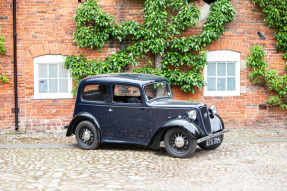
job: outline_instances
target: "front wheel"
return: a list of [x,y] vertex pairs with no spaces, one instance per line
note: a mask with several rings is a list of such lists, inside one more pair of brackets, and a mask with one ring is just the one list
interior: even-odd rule
[[197,143],[196,139],[193,139],[185,130],[178,128],[174,128],[167,131],[164,137],[164,142],[166,150],[172,157],[181,158],[187,158],[191,156],[195,152]]
[[202,149],[207,150],[213,150],[219,147],[223,141],[224,135],[220,135],[218,138],[220,139],[220,142],[219,143],[208,146],[207,147],[206,141],[203,142],[197,145]]
[[98,133],[98,132],[94,125],[89,121],[82,121],[77,125],[75,133],[77,142],[79,146],[83,149],[87,150],[91,150],[96,148],[99,146]]

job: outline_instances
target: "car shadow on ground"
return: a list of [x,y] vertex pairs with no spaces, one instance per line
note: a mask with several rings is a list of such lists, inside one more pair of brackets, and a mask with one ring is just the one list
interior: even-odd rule
[[147,147],[142,145],[126,144],[121,144],[105,143],[100,145],[97,150],[110,150],[129,151],[146,152],[152,152],[156,154],[157,155],[163,156],[167,156],[168,155],[164,147],[160,147],[159,149],[151,149]]
[[[142,145],[128,144],[109,143],[104,143],[106,144],[102,144],[95,150],[108,151],[112,151],[110,150],[117,151],[129,151],[146,152],[151,152],[155,154],[155,155],[164,156],[168,156],[168,154],[163,146],[158,149],[151,149],[147,147]],[[77,145],[79,144],[74,144],[70,147],[73,148],[83,150]]]
[[[112,151],[110,150],[117,151],[129,151],[146,152],[150,152],[158,156],[170,156],[162,145],[159,149],[151,149],[145,146],[141,145],[127,144],[109,143],[104,143],[106,144],[102,144],[95,150],[108,151]],[[197,146],[195,153],[191,156],[194,157],[201,157],[205,156],[214,152],[216,152],[216,148],[215,150],[209,150],[211,151],[204,150],[198,147]],[[77,146],[75,147],[80,149],[81,148],[77,145],[74,146]]]

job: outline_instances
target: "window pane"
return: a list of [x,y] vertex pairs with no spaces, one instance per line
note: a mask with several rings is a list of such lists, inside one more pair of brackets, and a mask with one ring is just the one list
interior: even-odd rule
[[49,82],[49,93],[58,93],[58,80],[56,79],[50,79]]
[[127,85],[115,85],[114,88],[114,95],[117,96],[140,96],[140,91],[138,87]]
[[207,76],[216,76],[216,63],[208,63],[207,70]]
[[58,71],[57,64],[49,64],[49,77],[52,78],[57,78],[58,76]]
[[227,78],[227,90],[230,91],[235,91],[235,77],[233,78]]
[[207,90],[210,91],[216,91],[216,78],[208,78],[207,81]]
[[235,63],[228,63],[227,66],[227,76],[235,76]]
[[59,82],[59,93],[68,93],[68,80],[66,79],[60,79]]
[[59,77],[62,78],[68,78],[68,71],[67,70],[63,68],[63,64],[59,64]]
[[47,93],[47,80],[39,80],[39,93]]
[[39,78],[47,78],[47,64],[39,64],[38,67]]
[[116,85],[114,86],[113,87],[113,101],[119,103],[131,103],[129,104],[141,103],[141,96],[139,88],[134,86],[126,85]]
[[170,91],[166,82],[155,82],[157,83],[152,83],[147,85],[146,84],[144,88],[145,92],[145,95],[148,100],[149,100],[162,97],[170,97],[171,95]]
[[224,78],[218,78],[217,81],[217,91],[226,91],[226,87],[225,83],[226,79]]
[[217,76],[225,76],[226,75],[225,72],[225,63],[218,63],[217,74]]
[[89,85],[85,87],[82,95],[84,100],[93,101],[103,102],[107,102],[108,101],[107,86],[105,85]]

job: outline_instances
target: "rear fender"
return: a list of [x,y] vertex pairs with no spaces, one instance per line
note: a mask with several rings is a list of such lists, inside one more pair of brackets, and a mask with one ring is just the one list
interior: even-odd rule
[[149,144],[149,147],[153,149],[158,149],[160,146],[160,141],[162,141],[165,133],[168,129],[175,128],[181,128],[187,131],[192,138],[197,139],[203,135],[203,133],[201,129],[195,124],[184,119],[174,119],[176,120],[172,120],[166,123],[160,128],[158,129],[152,138]]
[[100,126],[98,121],[92,114],[85,112],[81,113],[80,113],[73,117],[73,118],[68,127],[68,129],[66,135],[66,136],[70,136],[74,134],[75,134],[75,130],[78,124],[82,121],[86,120],[92,122],[95,127],[96,127],[99,132],[99,136],[101,133],[101,131]]

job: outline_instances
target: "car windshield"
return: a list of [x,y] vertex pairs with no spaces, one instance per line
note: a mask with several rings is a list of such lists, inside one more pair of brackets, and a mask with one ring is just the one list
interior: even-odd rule
[[171,98],[171,94],[169,86],[167,82],[156,82],[158,83],[153,83],[145,85],[144,89],[147,100],[151,100],[156,98],[169,97]]

